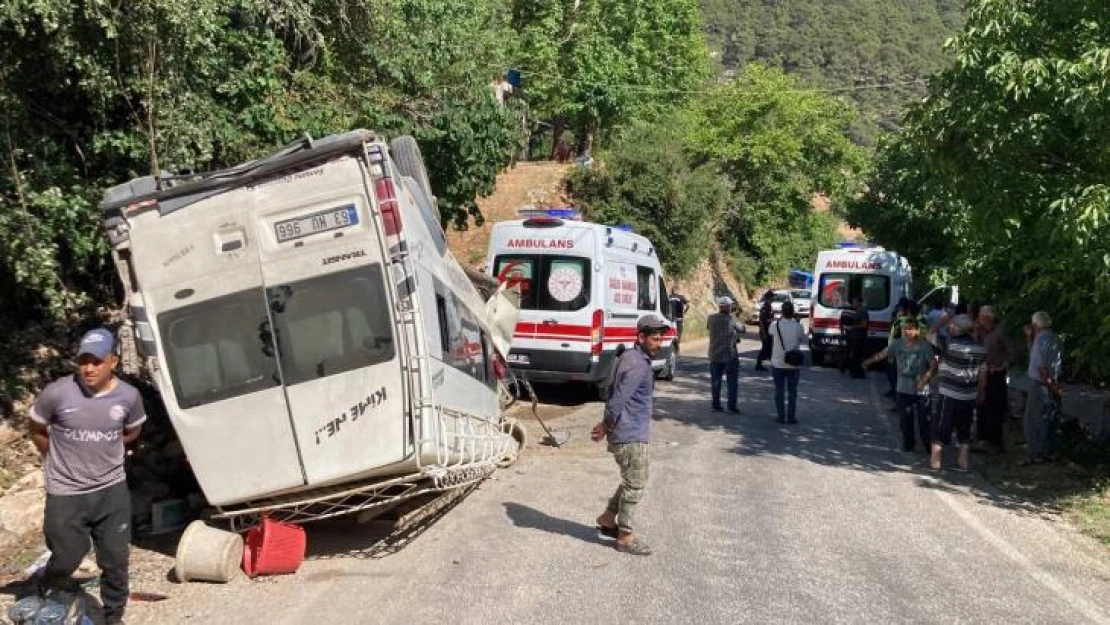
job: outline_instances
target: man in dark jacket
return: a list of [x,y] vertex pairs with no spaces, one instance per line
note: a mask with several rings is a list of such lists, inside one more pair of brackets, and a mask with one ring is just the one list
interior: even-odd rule
[[605,408],[603,420],[592,429],[590,438],[596,442],[607,437],[609,451],[613,455],[620,470],[621,482],[602,514],[597,519],[598,530],[606,537],[615,538],[614,546],[618,551],[635,555],[651,555],[652,549],[634,534],[634,520],[635,508],[642,498],[648,478],[648,453],[653,402],[654,376],[651,361],[659,352],[668,325],[666,320],[654,314],[647,314],[637,322],[637,340],[634,348],[623,353],[617,362],[610,395]]
[[763,296],[758,318],[759,330],[759,335],[761,342],[761,348],[757,356],[757,361],[754,370],[761,371],[767,370],[762,364],[764,360],[771,360],[773,340],[769,332],[770,325],[774,320],[774,313],[772,304],[774,297],[773,291],[767,290]]

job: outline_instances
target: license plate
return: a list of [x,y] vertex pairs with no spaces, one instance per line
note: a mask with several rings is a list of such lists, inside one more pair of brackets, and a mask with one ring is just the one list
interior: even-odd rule
[[319,233],[349,227],[358,223],[358,213],[355,204],[349,204],[344,206],[326,209],[306,215],[280,221],[273,224],[278,243],[283,243]]
[[522,364],[526,365],[530,363],[529,355],[523,354],[518,354],[510,353],[507,358],[507,362],[511,364]]

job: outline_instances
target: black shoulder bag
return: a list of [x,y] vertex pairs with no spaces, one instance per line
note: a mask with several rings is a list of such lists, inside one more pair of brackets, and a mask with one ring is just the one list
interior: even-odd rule
[[781,330],[781,322],[776,322],[776,329],[784,351],[784,358],[785,364],[796,367],[801,367],[804,363],[804,354],[800,349],[796,348],[787,350],[786,347]]

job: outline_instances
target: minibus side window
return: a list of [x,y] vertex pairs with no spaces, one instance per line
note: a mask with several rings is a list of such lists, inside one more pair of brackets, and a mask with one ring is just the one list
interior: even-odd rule
[[442,357],[443,362],[477,380],[490,385],[494,379],[488,367],[488,351],[485,344],[486,340],[477,316],[458,300],[443,283],[436,280],[435,285],[443,350]]

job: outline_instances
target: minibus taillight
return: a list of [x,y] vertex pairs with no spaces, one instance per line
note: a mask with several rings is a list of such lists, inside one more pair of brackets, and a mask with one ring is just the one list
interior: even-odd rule
[[375,181],[375,192],[386,236],[392,236],[399,235],[402,230],[402,222],[398,203],[396,197],[394,184],[390,178],[382,178]]
[[604,330],[603,326],[604,316],[604,310],[598,309],[593,312],[592,318],[590,340],[591,341],[590,354],[592,360],[600,360],[603,349],[603,338]]

